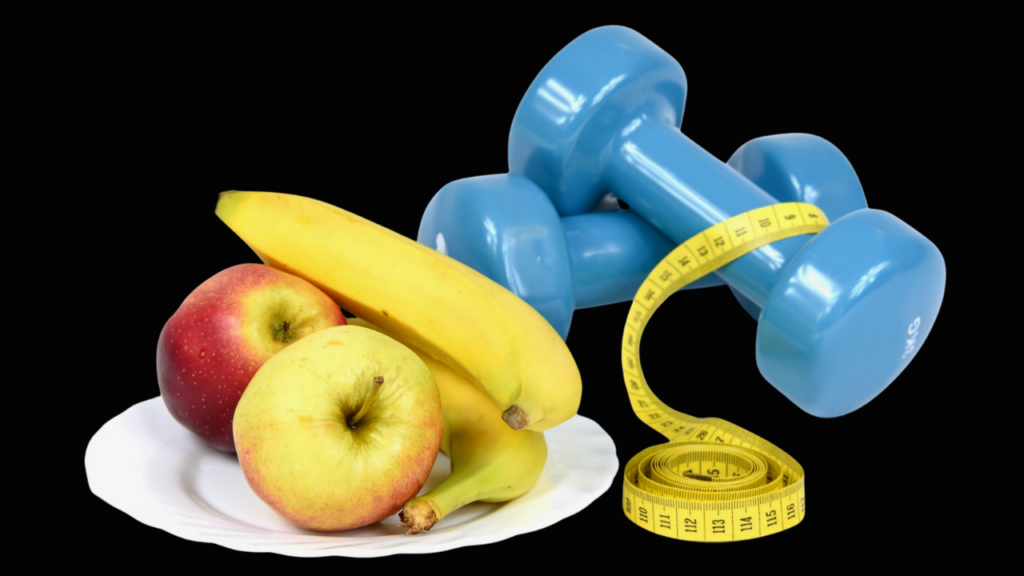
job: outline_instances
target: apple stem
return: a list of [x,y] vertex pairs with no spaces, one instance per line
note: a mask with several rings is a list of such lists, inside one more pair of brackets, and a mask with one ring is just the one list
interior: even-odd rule
[[274,323],[272,327],[274,331],[274,336],[276,340],[284,342],[288,342],[289,338],[288,332],[290,328],[290,322],[285,321],[281,323]]
[[359,421],[366,415],[376,398],[384,381],[383,376],[376,376],[374,379],[375,386],[373,391],[365,401],[358,413],[348,422],[349,428],[354,428]]

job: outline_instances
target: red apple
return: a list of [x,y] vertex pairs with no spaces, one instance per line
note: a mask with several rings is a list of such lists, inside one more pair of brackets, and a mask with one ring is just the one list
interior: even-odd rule
[[325,328],[347,324],[344,316],[336,303],[312,284],[290,274],[259,264],[241,264],[227,269],[211,277],[192,292],[165,325],[159,337],[157,352],[157,374],[162,397],[171,415],[180,423],[216,449],[234,453],[232,420],[239,399],[257,370],[277,352],[305,336]]

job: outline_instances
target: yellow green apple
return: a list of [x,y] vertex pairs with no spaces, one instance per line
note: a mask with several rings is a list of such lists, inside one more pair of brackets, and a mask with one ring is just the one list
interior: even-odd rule
[[424,485],[438,452],[443,431],[443,417],[439,393],[430,370],[416,354],[388,336],[357,326],[340,326],[316,332],[277,353],[258,370],[240,400],[233,421],[234,441],[244,476],[255,493],[275,511],[306,530],[340,531],[370,524],[396,513]]

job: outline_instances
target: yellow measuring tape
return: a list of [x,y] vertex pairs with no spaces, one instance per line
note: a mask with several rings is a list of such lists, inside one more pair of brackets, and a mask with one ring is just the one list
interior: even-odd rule
[[695,418],[670,408],[656,397],[645,380],[639,361],[640,337],[656,309],[680,288],[764,245],[796,235],[817,233],[829,223],[820,208],[802,203],[783,203],[760,208],[726,220],[689,239],[660,262],[643,283],[632,303],[623,338],[623,367],[627,390],[635,413],[646,424],[668,438],[670,442],[648,448],[632,458],[625,467],[623,510],[631,521],[652,532],[675,539],[697,541],[734,541],[761,537],[793,527],[805,517],[804,470],[793,458],[771,443],[735,425],[718,418]]

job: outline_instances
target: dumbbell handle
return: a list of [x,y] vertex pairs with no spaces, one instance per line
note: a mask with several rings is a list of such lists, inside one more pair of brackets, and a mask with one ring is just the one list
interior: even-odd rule
[[[774,198],[696,144],[673,126],[653,119],[637,118],[617,135],[604,168],[606,184],[637,213],[670,239],[680,244],[702,231],[731,217],[760,207],[779,203]],[[788,263],[808,240],[807,234],[773,243],[744,256],[715,272],[761,308]]]
[[[562,219],[573,282],[576,309],[589,308],[629,301],[634,297],[648,273],[677,246],[631,211],[613,211],[566,217]],[[687,288],[701,288],[721,285],[717,277],[709,276],[691,284]]]

